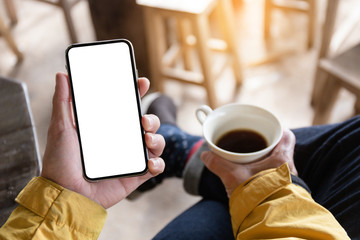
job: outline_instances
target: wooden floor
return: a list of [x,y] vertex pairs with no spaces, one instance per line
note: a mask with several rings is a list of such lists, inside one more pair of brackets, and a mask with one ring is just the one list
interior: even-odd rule
[[[270,51],[266,50],[262,37],[262,1],[244,1],[243,5],[237,9],[236,32],[239,38],[240,52],[244,62],[244,85],[239,89],[234,89],[234,79],[230,70],[226,71],[218,82],[218,93],[223,104],[234,101],[262,106],[274,112],[286,127],[291,128],[307,126],[311,124],[313,113],[312,109],[309,105],[316,59],[316,48],[309,51],[305,48],[306,43],[305,26],[306,19],[300,16],[290,15],[291,16],[277,15],[277,20],[280,24],[274,29],[275,37]],[[56,72],[61,71],[65,72],[64,52],[69,43],[69,41],[62,14],[59,10],[45,4],[30,0],[16,0],[19,20],[18,24],[12,28],[12,32],[24,55],[24,62],[16,64],[16,59],[0,36],[0,75],[22,81],[27,84],[41,152],[41,156],[45,148],[47,128],[49,123],[51,109],[51,100],[54,89],[54,77]],[[181,179],[170,179],[152,191],[135,201],[124,200],[110,209],[106,223],[100,239],[125,239],[138,240],[149,239],[174,217],[200,199],[188,195],[183,191]],[[166,86],[166,93],[172,96],[178,107],[178,125],[192,134],[201,134],[201,128],[195,117],[194,112],[199,105],[206,104],[206,98],[204,90],[197,87],[168,82]],[[82,2],[74,8],[73,14],[80,41],[91,41],[95,39],[86,2]],[[331,123],[344,120],[351,117],[354,98],[346,92],[342,92],[331,119]],[[351,10],[351,3],[357,0],[348,0],[344,10]],[[3,6],[0,5],[0,15],[5,17]],[[357,40],[359,36],[351,36],[351,39]],[[351,44],[350,39],[346,44]]]

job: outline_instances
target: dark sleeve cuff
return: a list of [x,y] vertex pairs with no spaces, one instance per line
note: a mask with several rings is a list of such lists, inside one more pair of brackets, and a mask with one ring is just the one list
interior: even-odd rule
[[304,181],[299,177],[291,174],[291,179],[292,183],[299,186],[303,188],[311,194],[311,190],[310,189]]

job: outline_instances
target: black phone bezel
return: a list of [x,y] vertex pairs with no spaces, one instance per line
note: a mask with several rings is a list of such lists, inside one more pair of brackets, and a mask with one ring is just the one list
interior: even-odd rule
[[[96,41],[92,42],[80,43],[73,44],[68,47],[65,52],[66,64],[70,86],[70,90],[72,99],[72,103],[74,118],[75,123],[78,136],[83,173],[84,178],[89,181],[97,181],[107,179],[124,177],[139,176],[146,174],[148,171],[148,162],[149,158],[148,153],[146,146],[145,139],[145,132],[141,123],[142,116],[141,111],[141,101],[139,92],[138,87],[138,79],[134,52],[133,47],[130,41],[126,39],[114,39],[112,40]],[[144,152],[145,167],[142,171],[115,175],[93,178],[89,177],[86,173],[84,156],[83,153],[81,137],[80,128],[78,121],[76,99],[74,94],[72,77],[71,72],[71,68],[69,56],[69,51],[74,48],[83,47],[93,46],[107,44],[120,43],[118,42],[124,43],[128,46],[129,50],[129,55],[131,59],[132,72],[134,84],[134,89],[136,97],[139,118],[139,122],[142,134],[142,140]]]

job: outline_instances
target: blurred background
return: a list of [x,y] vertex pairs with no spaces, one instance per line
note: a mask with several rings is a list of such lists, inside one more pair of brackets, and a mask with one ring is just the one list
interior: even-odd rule
[[[275,113],[286,127],[292,128],[343,121],[358,113],[360,108],[359,48],[360,36],[360,2],[356,0],[285,0],[281,1],[259,0],[204,0],[188,5],[192,1],[158,0],[122,0],[82,0],[78,1],[64,0],[1,0],[0,8],[0,76],[25,83],[28,89],[29,99],[38,141],[40,156],[43,156],[51,110],[51,101],[55,84],[55,73],[59,71],[65,72],[65,50],[70,43],[119,38],[126,38],[133,42],[139,75],[149,77],[153,91],[160,90],[172,97],[178,108],[178,125],[192,134],[201,134],[201,127],[194,114],[197,107],[205,103],[214,107],[233,102],[253,104],[263,107]],[[109,209],[105,227],[99,239],[150,239],[172,219],[200,199],[184,192],[181,179],[168,179],[155,189],[132,201],[125,200]],[[229,57],[220,74],[212,75],[212,70],[217,67],[216,60]],[[209,36],[219,38],[224,37],[225,41],[215,40],[210,45],[207,40]],[[210,46],[215,52],[202,50],[201,46]],[[196,81],[195,85],[184,81]],[[183,55],[189,60],[180,60]]]

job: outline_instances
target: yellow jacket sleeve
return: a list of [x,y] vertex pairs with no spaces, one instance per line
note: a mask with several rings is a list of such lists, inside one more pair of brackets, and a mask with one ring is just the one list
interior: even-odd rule
[[103,227],[107,215],[106,211],[103,207],[91,200],[79,194],[66,189],[42,177],[37,177],[32,179],[16,198],[16,201],[19,205],[12,213],[7,221],[0,229],[0,239],[65,239],[69,240],[74,239],[97,239]]
[[315,202],[307,191],[301,187],[292,183],[289,169],[286,163],[277,169],[271,169],[261,172],[242,184],[235,190],[230,199],[230,211],[233,229],[236,239],[298,239],[349,239],[345,231],[330,212]]

